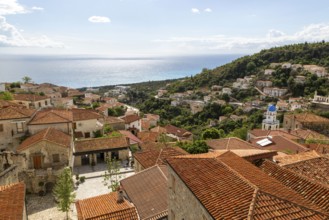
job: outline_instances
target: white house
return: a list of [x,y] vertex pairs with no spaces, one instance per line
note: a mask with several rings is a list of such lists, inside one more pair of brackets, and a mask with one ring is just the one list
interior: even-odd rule
[[274,97],[279,97],[283,95],[287,92],[287,89],[283,88],[271,87],[265,87],[263,90],[263,92],[267,95]]
[[264,74],[265,75],[272,75],[273,71],[274,72],[276,71],[273,69],[265,69]]
[[5,83],[0,83],[0,92],[4,92],[5,90]]

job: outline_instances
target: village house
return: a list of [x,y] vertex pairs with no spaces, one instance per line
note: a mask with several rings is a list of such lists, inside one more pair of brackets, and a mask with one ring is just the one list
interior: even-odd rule
[[272,75],[274,71],[275,73],[275,70],[273,69],[265,69],[264,74],[265,75]]
[[327,96],[321,96],[317,94],[317,92],[316,90],[313,98],[312,103],[319,107],[329,108],[329,95]]
[[292,68],[292,64],[290,63],[284,63],[280,66],[284,69],[288,69]]
[[173,219],[245,219],[249,218],[256,219],[271,219],[280,218],[285,219],[315,217],[321,219],[325,219],[329,217],[326,211],[322,211],[318,206],[313,204],[310,200],[305,198],[297,192],[287,187],[273,177],[267,175],[255,166],[231,152],[226,152],[215,157],[209,157],[210,154],[188,155],[170,158],[168,160],[168,191],[169,195],[168,218]]
[[[72,156],[72,137],[64,132],[51,128],[46,128],[23,141],[17,149],[18,153],[24,154],[27,160],[26,167],[23,167],[23,173],[20,173],[20,177],[26,184],[27,190],[30,192],[37,193],[52,192],[58,173],[60,173],[63,168],[71,164]],[[40,182],[44,182],[41,186]]]
[[238,78],[237,77],[236,82],[234,82],[232,87],[238,89],[248,89],[253,78],[248,76],[243,77],[245,78]]
[[315,131],[325,135],[329,135],[329,119],[313,114],[314,113],[304,112],[306,113],[294,114],[285,114],[284,117],[283,124],[283,128],[287,130],[306,129],[314,130]]
[[158,142],[160,136],[159,132],[146,131],[142,131],[138,133],[137,136],[142,142]]
[[285,88],[269,87],[265,87],[264,86],[263,91],[266,95],[274,97],[278,97],[282,96],[287,93],[288,90]]
[[266,87],[271,87],[273,83],[271,82],[273,81],[269,81],[260,80],[256,81],[256,86],[261,88]]
[[28,108],[36,109],[43,108],[51,107],[52,106],[50,100],[51,99],[46,96],[42,96],[33,94],[14,94],[13,97],[13,102],[17,103],[18,104],[22,104]]
[[76,140],[74,143],[74,166],[89,165],[95,165],[99,163],[105,162],[107,158],[121,160],[126,160],[129,156],[129,142],[125,136],[118,137],[98,138],[86,139]]
[[27,109],[10,106],[8,107],[0,109],[0,151],[5,149],[10,150],[15,150],[19,144],[21,138],[25,136],[28,130],[27,124],[31,119],[35,113],[35,110],[31,109]]
[[232,90],[233,89],[229,88],[226,87],[222,89],[222,94],[226,94],[231,95],[232,94]]
[[157,91],[157,97],[159,98],[168,93],[168,91],[164,89],[160,89],[158,90]]
[[0,186],[0,219],[13,219],[26,220],[27,218],[26,205],[25,201],[26,201],[25,195],[26,195],[25,189],[25,185],[22,181],[18,183],[14,183],[7,185]]
[[82,137],[86,138],[95,137],[94,133],[98,131],[102,131],[104,125],[99,122],[99,120],[103,117],[96,112],[91,110],[81,109],[73,109],[71,110],[72,114],[73,118],[72,117],[73,123],[73,128],[74,132],[77,137]]
[[166,166],[153,166],[134,175],[126,178],[120,181],[121,186],[125,196],[136,208],[139,215],[139,220],[148,220],[152,219],[157,220],[163,220],[167,219],[168,213],[168,199],[167,186],[168,174]]
[[77,216],[78,220],[82,220],[111,219],[120,219],[139,220],[138,214],[135,206],[131,203],[123,196],[123,192],[121,190],[119,191],[101,195],[81,200],[76,201],[75,204],[77,212]]
[[206,104],[202,101],[192,101],[192,100],[188,102],[190,106],[191,113],[194,114],[195,114],[202,111],[205,105]]
[[211,85],[211,90],[214,91],[220,91],[222,88],[222,86],[218,85],[213,85],[212,87]]
[[103,127],[104,129],[106,125],[110,126],[111,129],[116,130],[125,130],[125,122],[124,120],[117,117],[107,116],[109,117],[104,117],[104,118],[100,120],[103,125]]
[[280,111],[288,111],[289,109],[289,103],[286,102],[288,101],[283,100],[279,100],[276,104],[277,109]]
[[315,65],[305,65],[303,66],[304,70],[305,70],[309,72],[318,76],[319,77],[324,77],[328,75],[328,73],[325,68],[326,67],[322,67]]
[[60,108],[69,109],[76,108],[76,105],[74,103],[73,98],[66,97],[64,98],[55,98],[51,99],[51,101],[54,107],[56,108]]
[[302,104],[298,102],[292,102],[290,105],[290,110],[293,111],[298,109],[302,109]]
[[30,83],[22,83],[24,84],[20,84],[20,89],[21,89],[26,92],[34,92],[39,86],[38,84]]
[[184,129],[176,127],[176,126],[171,125],[167,125],[163,128],[165,128],[165,132],[167,136],[173,139],[178,141],[185,140],[192,140],[193,138],[193,134],[190,132]]
[[294,79],[295,83],[300,84],[304,84],[306,79],[306,77],[301,75],[297,75]]
[[160,116],[155,114],[145,114],[143,118],[141,120],[141,126],[143,131],[148,130],[152,127],[156,127],[158,123],[160,120]]
[[142,131],[141,124],[141,119],[138,115],[134,114],[132,115],[128,115],[121,117],[120,118],[125,121],[125,130],[129,130],[130,131],[134,134],[137,135],[138,132]]

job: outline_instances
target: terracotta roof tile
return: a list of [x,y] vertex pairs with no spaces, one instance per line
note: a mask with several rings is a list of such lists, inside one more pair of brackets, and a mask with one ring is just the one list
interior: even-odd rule
[[84,120],[97,119],[102,117],[101,115],[96,112],[92,110],[84,109],[72,109],[73,121],[80,121]]
[[138,152],[134,154],[134,158],[141,164],[144,169],[146,169],[153,166],[157,164],[162,165],[166,164],[166,159],[170,157],[181,155],[185,155],[189,153],[186,152],[178,147],[166,147],[159,150],[149,150],[141,152]]
[[226,150],[243,149],[258,149],[251,144],[245,141],[235,137],[229,137],[231,138],[214,139],[210,140],[206,140],[207,145],[211,148],[215,150]]
[[8,106],[16,107],[20,107],[20,105],[10,101],[0,100],[0,109],[3,108],[10,107]]
[[75,153],[73,154],[79,154],[79,153],[96,151],[103,150],[108,150],[112,149],[125,148],[127,149],[129,146],[126,137],[121,136],[123,137],[101,138],[95,138],[78,140],[74,142],[75,147]]
[[291,219],[290,216],[298,218],[313,219],[327,219],[329,216],[324,213],[319,207],[306,200],[296,192],[283,185],[277,180],[269,176],[250,163],[231,152],[226,152],[215,158],[189,158],[190,155],[174,157],[168,159],[169,165],[198,199],[205,208],[214,219],[287,219]]
[[301,138],[301,137],[295,134],[286,132],[287,131],[279,130],[266,130],[258,129],[254,129],[248,132],[255,137],[260,137],[277,136],[282,136],[287,138],[291,140],[297,140]]
[[278,164],[282,166],[295,163],[298,162],[315,158],[317,158],[321,157],[321,155],[315,151],[309,151],[307,152],[302,152],[297,154],[281,156],[276,157],[275,160]]
[[28,101],[33,102],[43,100],[50,99],[46,96],[42,96],[33,94],[14,94],[13,97],[14,100],[23,101]]
[[130,203],[126,200],[120,203],[117,202],[117,195],[116,191],[111,193],[102,195],[86,199],[79,200],[75,203],[77,210],[79,220],[103,220],[107,219],[112,220],[139,220],[138,215],[135,207]]
[[177,126],[170,125],[166,125],[164,128],[166,129],[166,133],[172,134],[178,137],[188,137],[192,135],[192,133],[184,129],[176,127]]
[[47,110],[38,111],[31,121],[29,123],[30,125],[39,124],[62,123],[68,123],[72,122],[73,118],[72,112],[70,110],[54,109],[45,109]]
[[161,133],[159,134],[166,133],[167,132],[165,128],[160,126],[157,126],[151,129],[150,130],[150,131],[155,132]]
[[23,219],[23,215],[25,207],[25,185],[22,181],[18,183],[10,184],[11,185],[0,186],[0,219],[3,220],[10,220]]
[[329,213],[329,187],[318,183],[296,173],[267,160],[266,160],[261,164],[260,168],[264,172],[270,176],[275,178],[283,184],[293,190],[297,192],[306,199],[317,205],[324,210]]
[[286,117],[290,117],[288,118],[295,117],[296,120],[302,123],[329,123],[329,119],[316,115],[312,113],[302,113],[298,114],[292,114],[284,116]]
[[141,143],[143,142],[139,139],[139,138],[134,135],[129,131],[123,130],[119,130],[119,134],[120,133],[131,140],[132,144]]
[[32,109],[17,108],[15,107],[10,106],[10,107],[0,109],[0,120],[17,119],[30,118],[36,111]]
[[123,188],[129,198],[136,207],[138,211],[139,215],[141,219],[149,219],[162,213],[167,212],[168,208],[167,180],[167,178],[165,174],[159,166],[154,166],[154,167],[144,170],[134,175],[124,179],[120,181]]
[[140,117],[138,115],[134,114],[130,115],[127,115],[120,118],[123,119],[125,122],[127,124],[140,120]]
[[142,142],[154,142],[158,141],[158,139],[160,135],[158,132],[144,131],[140,132],[138,132],[137,136],[139,137]]
[[296,129],[298,130],[294,130],[290,131],[290,133],[299,137],[305,140],[309,139],[324,140],[329,140],[329,137],[326,136],[315,131],[314,131],[307,129]]
[[265,146],[261,146],[256,142],[263,140],[264,138],[265,137],[251,139],[250,141],[252,145],[260,149],[264,149],[271,150],[281,151],[292,154],[293,153],[297,153],[301,152],[308,151],[308,149],[307,147],[302,145],[283,136],[273,136],[266,138],[273,142]]
[[17,149],[18,152],[25,150],[35,144],[41,141],[46,141],[54,143],[58,145],[66,148],[70,148],[71,144],[71,136],[61,131],[57,130],[54,128],[49,127],[49,128],[44,129],[37,133],[32,136],[29,137],[21,143]]

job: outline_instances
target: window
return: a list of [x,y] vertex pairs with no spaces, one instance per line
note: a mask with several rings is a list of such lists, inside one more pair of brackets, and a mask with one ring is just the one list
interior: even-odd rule
[[40,109],[41,107],[41,102],[38,102],[38,105]]
[[53,164],[54,163],[60,162],[60,158],[59,154],[54,154],[52,156],[53,160]]
[[48,102],[46,100],[45,103],[46,107],[48,104]]
[[18,134],[19,133],[25,132],[24,131],[23,122],[17,122],[16,124]]
[[172,174],[171,177],[171,187],[173,192],[175,193],[175,186],[176,188],[175,184],[176,186],[175,179],[175,178]]
[[90,138],[90,132],[86,132],[85,134],[85,138]]
[[3,132],[4,131],[4,127],[3,124],[0,124],[0,132]]

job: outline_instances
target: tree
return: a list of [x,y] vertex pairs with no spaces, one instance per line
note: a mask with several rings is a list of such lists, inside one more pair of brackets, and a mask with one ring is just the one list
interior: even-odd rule
[[28,76],[24,76],[22,79],[24,83],[28,83],[31,82],[32,79]]
[[103,184],[109,188],[107,189],[111,189],[112,192],[117,191],[118,188],[120,183],[119,184],[120,177],[121,179],[120,170],[120,166],[119,161],[118,161],[115,159],[108,158],[106,159],[107,167],[107,171],[105,171],[104,177]]
[[11,93],[6,91],[7,92],[2,92],[4,93],[0,94],[0,99],[8,101],[11,100],[13,100],[13,97]]
[[177,145],[189,153],[192,154],[207,153],[209,148],[205,141],[201,140],[196,140],[198,141],[190,142],[178,142]]
[[215,128],[210,128],[208,129],[207,129],[204,131],[203,132],[201,136],[203,137],[201,138],[205,140],[208,139],[217,139],[221,137],[219,130]]
[[70,206],[74,201],[75,197],[75,193],[73,193],[74,187],[71,170],[69,167],[65,167],[58,179],[54,188],[53,193],[56,199],[59,203],[58,202],[58,207],[60,211],[66,212],[66,217],[68,220],[68,211],[70,210]]

